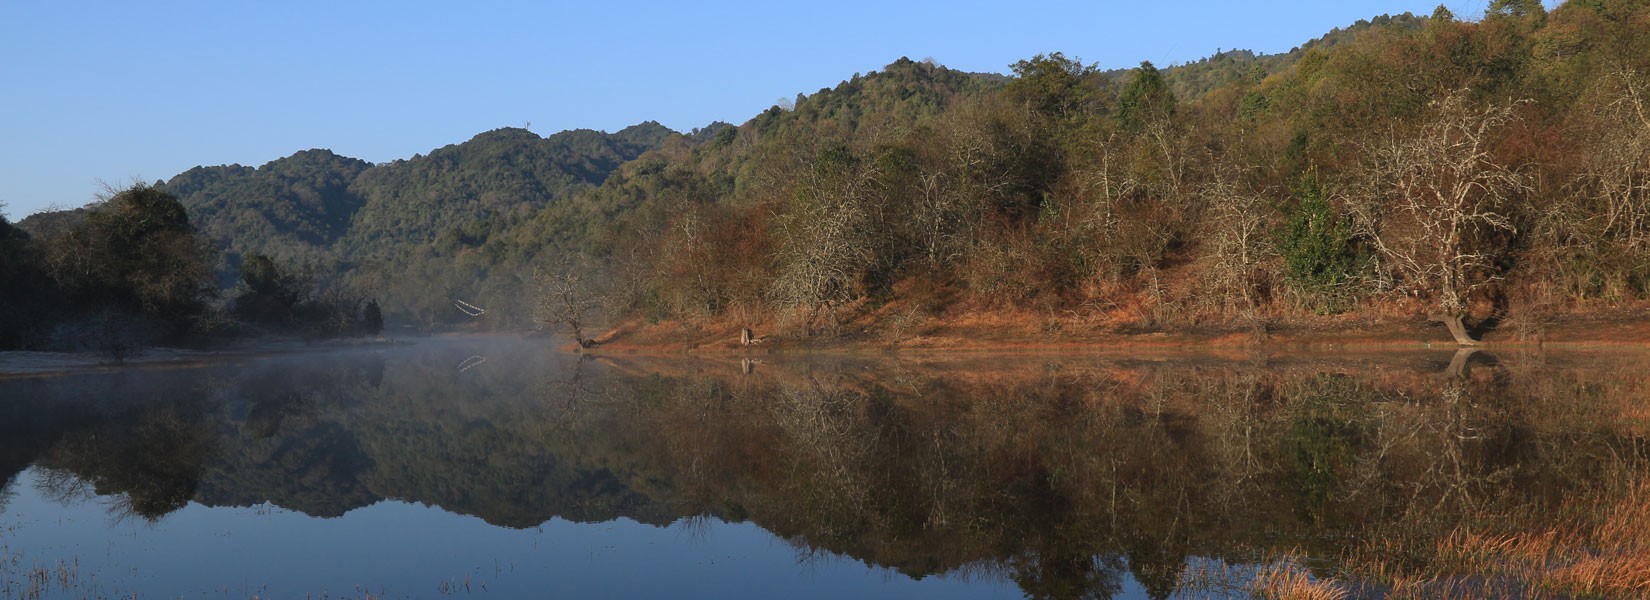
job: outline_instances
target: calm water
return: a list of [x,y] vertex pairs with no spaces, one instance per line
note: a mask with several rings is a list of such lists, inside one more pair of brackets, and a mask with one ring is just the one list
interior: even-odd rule
[[1134,598],[1247,596],[1262,572],[1288,567],[1310,580],[1340,576],[1362,595],[1381,595],[1384,581],[1344,577],[1389,554],[1395,569],[1427,570],[1443,562],[1440,541],[1464,527],[1521,527],[1540,532],[1552,515],[1602,515],[1650,477],[1644,356],[1604,354],[1452,355],[1448,352],[1312,358],[960,358],[920,361],[829,359],[580,359],[529,343],[447,339],[400,347],[271,358],[198,368],[151,369],[0,382],[0,597],[281,598],[445,597],[962,597]]

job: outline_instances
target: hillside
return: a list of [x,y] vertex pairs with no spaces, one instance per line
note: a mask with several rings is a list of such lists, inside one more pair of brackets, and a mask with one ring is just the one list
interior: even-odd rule
[[348,229],[352,216],[364,205],[363,198],[348,191],[352,182],[373,165],[361,160],[340,156],[327,150],[307,150],[268,163],[256,169],[237,165],[192,168],[165,181],[160,188],[178,197],[188,210],[195,227],[222,248],[232,267],[244,253],[255,252],[288,262],[317,263],[332,260],[332,247]]
[[[1497,0],[1479,21],[1448,14],[1383,16],[1351,25],[1276,56],[1229,50],[1186,65],[1107,72],[1057,52],[1015,61],[1012,76],[967,73],[908,58],[770,108],[738,125],[716,124],[684,136],[651,122],[610,134],[579,129],[544,137],[519,129],[498,129],[418,157],[376,165],[312,150],[259,167],[202,167],[164,182],[188,206],[193,224],[226,251],[218,268],[227,275],[251,251],[306,270],[328,286],[379,299],[390,322],[417,328],[527,329],[573,323],[624,324],[666,346],[751,326],[774,338],[813,342],[851,337],[896,346],[956,323],[989,324],[994,339],[1195,331],[1206,337],[1363,328],[1396,323],[1467,343],[1493,329],[1500,339],[1538,340],[1555,319],[1643,307],[1650,291],[1650,142],[1650,7],[1640,0],[1568,1],[1550,12],[1533,0]],[[59,215],[26,219],[21,229],[38,235],[78,217]],[[561,292],[553,305],[536,306],[547,288]],[[460,301],[487,309],[482,316],[454,307]]]
[[617,167],[677,134],[652,121],[610,135],[590,130],[565,131],[543,138],[523,129],[506,128],[483,133],[462,144],[451,145],[411,159],[395,161],[363,173],[349,189],[364,200],[362,209],[354,218],[342,245],[354,258],[406,244],[441,242],[444,247],[483,244],[489,230],[527,215],[586,186],[598,185]]
[[[961,322],[995,328],[991,340],[1186,331],[1260,338],[1279,328],[1343,330],[1436,322],[1433,335],[1469,344],[1490,329],[1516,340],[1539,340],[1555,318],[1642,305],[1650,293],[1649,188],[1650,125],[1642,119],[1650,86],[1650,5],[1630,1],[1569,2],[1548,13],[1539,3],[1507,0],[1476,22],[1439,11],[1429,17],[1384,17],[1339,30],[1278,58],[1232,52],[1170,70],[1145,65],[1118,77],[1055,52],[1015,63],[1013,79],[900,110],[858,111],[876,102],[838,102],[833,90],[770,110],[697,150],[658,157],[619,177],[651,180],[664,191],[623,195],[630,202],[647,195],[673,205],[617,218],[646,218],[651,235],[600,249],[624,282],[605,295],[627,334],[662,347],[690,346],[752,327],[772,341],[854,339],[866,344],[902,346]],[[837,90],[876,89],[850,80]]]
[[[1258,54],[1249,50],[1217,50],[1215,54],[1199,60],[1163,68],[1163,77],[1176,97],[1185,100],[1196,100],[1218,89],[1235,85],[1256,83],[1268,76],[1286,71],[1297,63],[1312,50],[1327,51],[1340,45],[1352,43],[1362,36],[1409,32],[1419,29],[1427,20],[1409,13],[1397,15],[1382,15],[1366,20],[1361,20],[1345,28],[1336,28],[1323,36],[1309,41],[1287,52],[1275,54]],[[1116,84],[1122,85],[1133,75],[1133,69],[1118,69],[1105,72],[1106,77]]]

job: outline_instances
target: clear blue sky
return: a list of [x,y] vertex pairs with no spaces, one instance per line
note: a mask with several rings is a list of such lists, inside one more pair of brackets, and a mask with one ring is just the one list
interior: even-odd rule
[[[1059,51],[1108,68],[1130,67],[1145,59],[1165,67],[1236,47],[1279,53],[1339,26],[1384,13],[1430,13],[1439,0],[1083,1],[1036,0],[883,2],[840,0],[813,2],[497,2],[203,1],[105,2],[6,0],[0,4],[0,197],[13,221],[49,206],[76,207],[91,200],[101,181],[161,180],[196,165],[237,163],[254,166],[312,147],[377,162],[410,157],[490,129],[527,123],[542,135],[569,128],[617,129],[650,119],[684,131],[718,120],[740,123],[784,97],[811,92],[907,56],[970,71],[1006,72],[1008,64],[1041,52]],[[1489,0],[1443,0],[1458,16],[1478,18]]]

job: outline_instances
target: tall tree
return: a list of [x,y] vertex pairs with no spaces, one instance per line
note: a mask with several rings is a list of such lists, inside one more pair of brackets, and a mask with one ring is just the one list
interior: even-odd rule
[[196,234],[181,203],[173,196],[157,188],[140,184],[113,193],[111,197],[62,235],[50,241],[48,261],[52,276],[77,304],[89,307],[113,307],[136,312],[164,326],[167,334],[174,338],[188,332],[217,291],[210,267],[212,252]]
[[1127,130],[1138,130],[1153,122],[1158,122],[1175,116],[1177,109],[1177,101],[1162,74],[1151,62],[1146,61],[1134,70],[1130,80],[1123,90],[1118,101],[1118,118],[1121,125]]
[[1544,16],[1546,12],[1541,0],[1492,0],[1486,10],[1486,16],[1526,17]]
[[1030,59],[1018,61],[1011,66],[1016,76],[1007,86],[1006,93],[1030,111],[1053,118],[1070,118],[1091,110],[1098,91],[1095,80],[1098,70],[1094,64],[1086,65],[1059,52],[1039,54]]
[[1515,229],[1507,210],[1510,202],[1531,189],[1525,175],[1498,162],[1491,152],[1492,139],[1514,116],[1513,105],[1475,106],[1464,89],[1435,102],[1426,123],[1409,135],[1390,137],[1375,149],[1372,187],[1359,215],[1360,224],[1391,270],[1398,276],[1401,289],[1431,301],[1434,319],[1443,322],[1461,345],[1477,344],[1464,327],[1470,295],[1500,278],[1499,262],[1508,248],[1507,238]]

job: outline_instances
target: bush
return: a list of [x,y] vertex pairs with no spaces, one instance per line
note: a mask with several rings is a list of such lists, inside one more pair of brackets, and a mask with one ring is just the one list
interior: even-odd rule
[[1286,222],[1280,236],[1279,248],[1284,259],[1288,279],[1296,290],[1321,300],[1337,301],[1346,297],[1360,267],[1365,261],[1355,239],[1350,219],[1338,214],[1327,199],[1315,176],[1309,175],[1302,178],[1294,187],[1291,206],[1286,208]]

